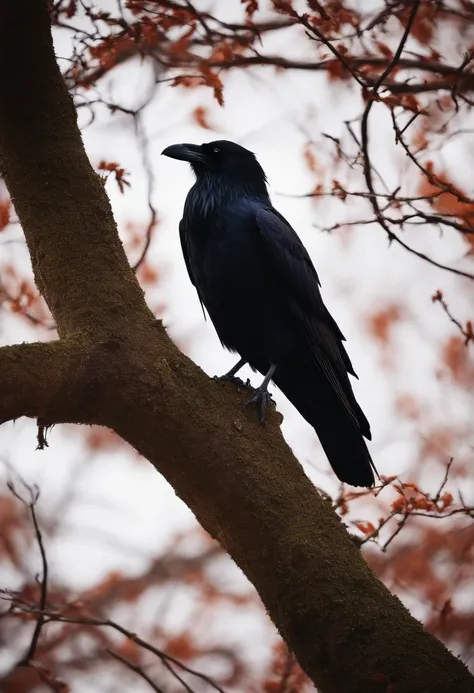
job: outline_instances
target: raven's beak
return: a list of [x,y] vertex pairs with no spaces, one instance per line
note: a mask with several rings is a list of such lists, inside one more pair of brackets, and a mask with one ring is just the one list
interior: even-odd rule
[[162,155],[164,155],[174,159],[186,161],[190,163],[205,163],[206,158],[201,146],[192,144],[175,144],[166,148],[162,151]]

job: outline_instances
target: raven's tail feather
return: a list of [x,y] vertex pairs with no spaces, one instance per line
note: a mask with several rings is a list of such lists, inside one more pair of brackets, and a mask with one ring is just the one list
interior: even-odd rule
[[362,412],[354,400],[352,417],[341,398],[321,371],[315,366],[314,361],[305,365],[304,360],[298,364],[293,363],[287,367],[279,367],[275,373],[274,381],[305,419],[314,427],[322,446],[335,473],[340,480],[355,486],[372,486],[374,482],[373,470],[377,473],[363,437],[358,420]]

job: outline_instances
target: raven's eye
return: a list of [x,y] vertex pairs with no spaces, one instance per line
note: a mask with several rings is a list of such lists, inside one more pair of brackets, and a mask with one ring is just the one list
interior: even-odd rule
[[216,148],[213,148],[213,152],[216,153],[220,153],[220,149],[218,147],[214,147]]

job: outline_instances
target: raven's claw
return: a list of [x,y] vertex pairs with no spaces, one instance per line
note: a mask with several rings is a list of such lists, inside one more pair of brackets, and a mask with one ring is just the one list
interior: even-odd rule
[[246,409],[250,406],[254,404],[259,407],[260,417],[260,422],[263,424],[265,421],[265,417],[267,408],[270,403],[276,404],[271,395],[265,387],[256,389],[252,398],[244,404],[243,408]]
[[249,385],[249,380],[245,383],[239,378],[235,374],[248,362],[244,359],[242,357],[236,365],[228,371],[228,372],[221,376],[214,376],[213,379],[217,382],[224,382],[226,381],[235,383],[239,386],[248,387]]
[[221,376],[213,376],[213,380],[216,382],[231,382],[235,384],[240,387],[249,387],[249,379],[245,382],[240,378],[233,375],[225,374]]

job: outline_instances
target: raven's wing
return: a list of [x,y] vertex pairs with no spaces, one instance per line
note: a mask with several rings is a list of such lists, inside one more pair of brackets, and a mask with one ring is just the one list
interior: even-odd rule
[[179,232],[182,251],[189,277],[192,283],[195,287],[197,292],[205,320],[206,320],[206,316],[204,302],[197,283],[195,279],[192,263],[190,250],[188,246],[188,237],[186,232],[184,222],[182,218],[179,224]]
[[292,309],[297,311],[302,320],[306,333],[311,341],[315,360],[348,411],[352,418],[356,420],[363,434],[370,439],[370,427],[366,418],[356,401],[347,374],[356,375],[343,344],[344,336],[324,304],[321,296],[319,278],[307,251],[296,233],[282,215],[272,208],[267,207],[257,210],[256,219],[266,255],[280,281],[284,284]]
[[[299,302],[310,314],[315,313],[326,322],[334,333],[341,341],[345,341],[345,337],[325,306],[323,302],[319,288],[321,284],[318,275],[306,249],[296,233],[283,216],[276,209],[264,208],[257,211],[257,223],[263,239],[266,243],[267,252],[271,255],[275,268],[282,277],[288,281]],[[351,374],[357,377],[351,366],[347,369]]]

